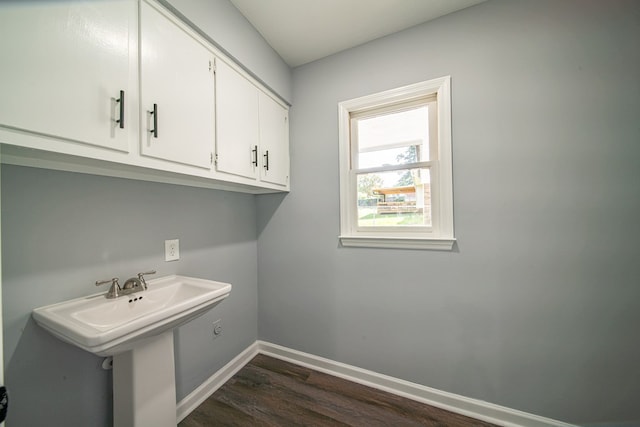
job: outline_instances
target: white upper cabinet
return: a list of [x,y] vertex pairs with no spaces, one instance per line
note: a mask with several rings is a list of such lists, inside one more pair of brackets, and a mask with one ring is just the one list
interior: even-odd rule
[[141,46],[140,50],[141,78],[141,154],[174,162],[211,169],[215,137],[215,108],[214,57],[211,51],[177,24],[164,12],[142,0],[141,5]]
[[289,142],[288,109],[264,92],[240,72],[222,61],[218,61],[216,69],[216,98],[217,128],[216,135],[217,171],[247,178],[277,188],[288,188],[289,180]]
[[216,171],[223,172],[253,179],[257,178],[260,152],[259,147],[259,130],[258,89],[249,81],[225,62],[219,60],[216,65],[216,111],[217,115],[216,144]]
[[261,181],[283,186],[287,186],[289,182],[289,167],[290,163],[289,154],[289,141],[288,110],[260,90],[259,99],[259,123],[260,147],[262,155]]
[[130,132],[132,105],[128,98],[136,93],[136,75],[129,65],[136,60],[137,3],[130,0],[103,2],[0,2],[0,130],[24,131],[47,138],[51,137],[103,147],[123,152],[129,151],[131,139],[135,137],[135,132]]
[[203,36],[154,0],[125,0],[91,1],[65,0],[38,1],[0,0],[0,148],[3,162],[14,164],[255,193],[289,191],[289,136],[286,105]]

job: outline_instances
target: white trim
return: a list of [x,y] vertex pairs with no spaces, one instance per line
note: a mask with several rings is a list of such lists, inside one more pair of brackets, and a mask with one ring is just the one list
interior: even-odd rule
[[[4,363],[3,340],[3,332],[2,299],[2,249],[1,224],[0,227],[0,385],[4,384]],[[0,212],[2,212],[1,207],[1,178],[0,181]],[[0,178],[1,176],[1,154],[0,152]],[[0,423],[0,427],[4,425],[4,423]],[[1,223],[1,217],[0,219],[0,225]]]
[[459,414],[506,427],[576,427],[575,425],[528,413],[424,386],[310,354],[267,342],[258,340],[207,380],[199,387],[177,404],[178,423],[227,381],[257,354],[262,354],[312,369],[354,382]]
[[345,247],[362,247],[379,248],[402,249],[413,249],[436,250],[450,251],[455,243],[456,239],[420,238],[402,238],[392,237],[370,236],[339,236],[340,244]]
[[256,341],[214,374],[177,404],[176,413],[177,420],[176,424],[178,424],[231,378],[252,359],[258,354],[259,342]]
[[[338,103],[340,189],[340,239],[342,246],[365,247],[451,250],[454,243],[453,204],[451,120],[450,75]],[[437,152],[437,158],[430,158],[430,163],[439,166],[431,168],[432,226],[433,234],[427,237],[421,236],[411,229],[392,230],[388,227],[380,227],[380,230],[370,231],[360,229],[357,225],[357,208],[354,172],[366,172],[355,167],[351,143],[351,114],[355,112],[379,108],[402,102],[409,102],[434,93],[437,100],[437,149],[433,149],[430,143],[430,150]],[[430,114],[430,120],[434,119]]]
[[439,171],[430,178],[438,181],[434,184],[438,189],[437,193],[439,210],[437,217],[439,222],[438,226],[440,230],[441,237],[454,238],[453,210],[453,178],[452,147],[451,92],[451,78],[448,76],[441,79],[441,84],[437,92],[438,106],[438,147]]
[[[2,155],[2,163],[13,165],[103,176],[180,185],[254,194],[281,193],[284,189],[267,188],[267,182],[262,188],[254,185],[237,182],[225,181],[219,179],[196,176],[140,165],[131,165],[116,161],[108,161],[59,153],[8,145],[0,143],[0,151]],[[0,128],[0,138],[2,133]]]

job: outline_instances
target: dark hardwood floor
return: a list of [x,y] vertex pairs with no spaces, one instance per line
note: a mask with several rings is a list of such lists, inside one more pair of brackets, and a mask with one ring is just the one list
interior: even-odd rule
[[258,355],[192,413],[180,423],[179,427],[229,426],[389,426],[488,427],[493,425],[381,391],[263,355]]

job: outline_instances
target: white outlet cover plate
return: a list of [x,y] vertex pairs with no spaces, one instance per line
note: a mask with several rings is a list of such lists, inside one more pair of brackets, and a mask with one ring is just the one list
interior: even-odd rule
[[180,259],[179,248],[179,239],[173,239],[171,240],[165,240],[165,261],[174,261]]

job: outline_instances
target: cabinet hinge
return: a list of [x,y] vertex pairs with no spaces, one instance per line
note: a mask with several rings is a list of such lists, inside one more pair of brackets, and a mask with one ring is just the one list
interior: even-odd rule
[[215,75],[216,69],[216,64],[215,59],[211,59],[213,60],[209,60],[209,71],[214,73]]

